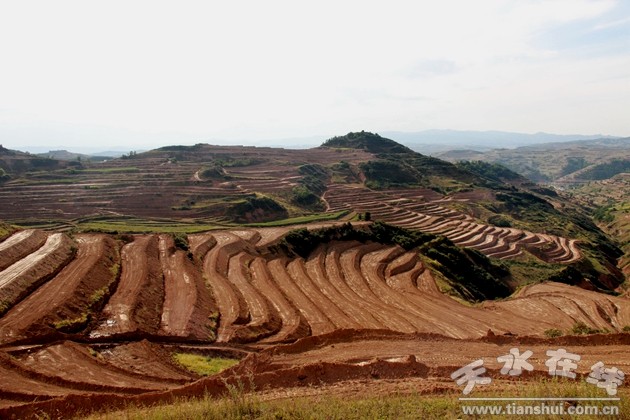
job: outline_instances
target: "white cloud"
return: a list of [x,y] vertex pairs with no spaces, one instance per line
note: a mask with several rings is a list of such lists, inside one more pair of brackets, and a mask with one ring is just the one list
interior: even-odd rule
[[625,17],[627,18],[619,19],[615,20],[596,25],[593,27],[593,31],[598,31],[625,25],[630,24],[630,17]]
[[[626,65],[624,58],[568,58],[557,51],[542,49],[532,41],[554,26],[598,17],[611,11],[617,2],[605,0],[510,1],[506,0],[421,2],[413,1],[323,1],[308,3],[291,1],[185,2],[136,1],[99,3],[63,0],[54,2],[4,2],[0,7],[0,108],[46,121],[101,125],[148,132],[177,131],[212,137],[290,137],[355,129],[386,129],[463,128],[630,133],[627,119],[614,120],[618,109],[628,109],[627,79],[601,81],[619,72],[617,65]],[[576,102],[584,101],[584,109],[569,116],[562,106],[573,108]],[[554,109],[544,108],[551,101]],[[589,80],[597,81],[586,89]]]

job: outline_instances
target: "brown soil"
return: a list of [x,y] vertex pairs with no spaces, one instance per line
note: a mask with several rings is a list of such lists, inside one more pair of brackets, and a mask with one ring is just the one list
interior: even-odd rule
[[18,261],[0,273],[0,314],[4,313],[38,287],[55,276],[74,255],[73,243],[65,234],[57,233],[49,236],[46,242],[42,247]]
[[216,311],[216,306],[207,289],[200,270],[187,256],[186,252],[179,250],[175,250],[172,237],[165,235],[160,235],[160,259],[164,276],[164,302],[161,320],[161,333],[168,336],[176,336],[199,340],[207,340],[213,338],[215,325],[208,319],[208,315]]
[[121,276],[119,285],[102,312],[99,326],[91,333],[91,337],[101,337],[120,334],[142,333],[155,334],[159,329],[164,298],[164,281],[159,262],[158,236],[146,236],[136,237],[134,241],[124,246],[121,252]]
[[539,234],[512,228],[500,228],[478,223],[469,215],[448,206],[453,203],[464,204],[470,200],[480,201],[488,198],[483,192],[476,192],[457,194],[453,197],[444,197],[432,191],[420,188],[404,190],[371,191],[365,188],[341,184],[331,184],[325,194],[325,198],[329,206],[329,211],[338,211],[346,208],[361,213],[370,212],[372,218],[407,228],[416,229],[446,236],[458,245],[473,248],[491,257],[499,259],[515,258],[522,253],[522,249],[526,249],[544,261],[567,264],[581,259],[581,254],[575,240],[549,235]]
[[25,230],[16,233],[1,243],[0,244],[0,272],[4,270],[13,264],[31,254],[44,245],[48,236],[45,232],[37,230]]
[[[620,333],[579,337],[543,338],[546,330],[556,328],[567,331],[580,321],[593,328],[618,332],[630,323],[630,300],[562,284],[548,283],[524,287],[512,298],[470,307],[442,294],[417,254],[394,246],[354,242],[334,242],[319,246],[307,260],[269,255],[269,239],[277,236],[275,230],[217,231],[192,238],[191,253],[176,249],[171,235],[139,235],[119,251],[119,243],[104,235],[77,235],[78,254],[56,277],[35,290],[0,319],[0,416],[33,417],[38,410],[54,416],[67,416],[85,409],[168,402],[179,396],[220,395],[226,391],[224,380],[235,381],[235,376],[252,372],[257,389],[277,390],[279,396],[288,389],[343,383],[351,387],[399,385],[409,377],[424,392],[460,392],[449,374],[481,357],[492,375],[499,375],[497,357],[508,353],[511,347],[532,351],[537,372],[526,378],[543,377],[545,350],[565,348],[582,356],[579,372],[583,374],[598,360],[630,371],[630,335]],[[174,350],[244,358],[240,364],[217,377],[200,379],[173,363],[171,356]],[[52,323],[79,318],[74,335],[55,331]],[[93,330],[85,329],[80,317],[89,309],[97,322]],[[30,255],[17,262],[27,272],[41,264]],[[89,305],[98,290],[105,290],[102,305]],[[121,264],[119,282],[114,275],[117,262]]]
[[103,235],[80,235],[77,239],[79,248],[76,258],[50,281],[42,286],[13,308],[0,320],[0,339],[5,342],[55,333],[54,325],[68,321],[72,328],[83,329],[89,320],[90,311],[98,301],[97,295],[105,297],[109,288],[117,280],[112,269],[118,262],[118,249],[115,241]]
[[144,377],[175,384],[181,384],[188,383],[192,380],[199,379],[199,376],[186,370],[177,364],[172,359],[172,353],[161,346],[150,342],[146,340],[120,345],[109,345],[102,348],[98,348],[98,354],[103,360],[112,365],[127,372]]
[[[110,356],[93,356],[82,346],[70,342],[42,348],[13,362],[6,375],[13,376],[11,390],[1,396],[12,406],[0,407],[0,416],[32,417],[44,413],[57,418],[93,410],[123,408],[127,405],[149,405],[172,402],[179,397],[221,396],[227,392],[224,380],[231,384],[240,379],[248,387],[252,383],[265,399],[276,399],[294,396],[329,395],[332,390],[341,390],[341,395],[390,394],[397,389],[416,394],[461,394],[462,389],[449,376],[456,370],[477,359],[482,359],[488,371],[485,375],[494,379],[492,385],[476,385],[496,389],[514,386],[512,378],[499,373],[504,364],[497,361],[497,357],[507,354],[515,347],[522,351],[531,350],[533,354],[528,361],[534,366],[534,372],[525,372],[518,378],[522,382],[549,377],[546,351],[562,348],[581,357],[576,370],[579,380],[584,380],[592,365],[600,361],[627,371],[630,367],[630,335],[611,335],[549,339],[529,337],[500,337],[469,340],[454,339],[434,334],[404,334],[384,331],[339,330],[331,334],[303,339],[293,344],[271,347],[246,357],[240,364],[215,377],[207,378],[164,392],[129,395],[156,387],[170,387],[166,382],[154,383],[144,371],[121,370],[108,364]],[[32,388],[30,393],[21,393],[18,383],[25,384],[24,376],[16,376],[16,366],[24,366],[18,375],[25,375],[28,369],[38,369],[40,379],[50,381]],[[66,397],[49,399],[61,389],[51,383],[56,381],[66,387],[74,386],[80,374],[84,375],[81,384],[94,392],[90,396],[67,388]],[[72,360],[74,371],[61,373],[39,363],[43,357],[60,367]],[[141,342],[131,353],[147,356],[154,355],[153,345]],[[35,392],[41,393],[46,401],[24,404],[15,400],[21,395],[24,399]],[[91,380],[92,372],[97,372],[101,380],[97,383]],[[106,391],[118,388],[117,392]]]

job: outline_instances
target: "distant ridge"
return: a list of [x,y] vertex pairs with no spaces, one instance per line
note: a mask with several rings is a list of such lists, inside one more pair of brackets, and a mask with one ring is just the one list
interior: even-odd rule
[[595,140],[616,139],[620,137],[597,134],[593,135],[562,135],[538,132],[534,134],[519,133],[498,131],[469,131],[447,130],[426,130],[417,132],[408,132],[390,131],[382,132],[383,135],[406,145],[414,150],[426,153],[442,152],[448,150],[465,148],[482,151],[500,148],[514,148],[547,143],[560,143],[585,140]]
[[[513,148],[545,143],[600,139],[615,139],[621,137],[597,134],[593,135],[563,135],[544,133],[529,134],[498,131],[467,131],[434,129],[414,132],[392,131],[379,131],[379,136],[391,139],[423,154],[432,154],[455,149],[471,149],[481,151],[499,148]],[[59,142],[53,146],[22,146],[4,145],[10,149],[16,149],[35,154],[43,154],[48,153],[52,150],[67,150],[71,152],[94,156],[118,157],[131,151],[152,150],[165,145],[193,145],[197,143],[206,143],[220,145],[236,145],[273,147],[295,149],[305,149],[321,145],[323,141],[331,137],[334,133],[302,137],[234,139],[230,140],[198,135],[193,138],[184,136],[176,139],[171,138],[165,139],[159,135],[152,137],[144,136],[140,142],[131,136],[125,137],[125,132],[111,138],[128,138],[128,145],[118,146],[114,150],[103,151],[93,147],[73,146]]]

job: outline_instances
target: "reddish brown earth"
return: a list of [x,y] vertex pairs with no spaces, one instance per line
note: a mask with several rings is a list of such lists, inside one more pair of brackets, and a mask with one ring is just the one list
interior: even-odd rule
[[175,249],[172,238],[166,235],[160,235],[160,259],[164,276],[164,302],[162,310],[160,333],[167,336],[175,336],[199,340],[206,340],[214,338],[213,323],[208,319],[210,314],[216,311],[216,307],[203,279],[201,272],[188,258],[185,251]]
[[[544,351],[564,347],[583,356],[578,372],[585,373],[598,360],[630,371],[630,334],[619,333],[630,323],[630,300],[562,284],[548,283],[526,286],[509,299],[472,306],[457,301],[441,293],[431,272],[416,253],[396,246],[354,242],[333,242],[319,246],[306,260],[271,254],[268,246],[283,233],[283,228],[214,231],[189,237],[190,253],[176,248],[170,235],[138,235],[124,244],[107,235],[84,234],[76,236],[77,255],[47,279],[41,266],[65,240],[68,249],[73,242],[63,234],[43,233],[53,245],[43,253],[40,248],[11,265],[4,279],[20,278],[35,271],[44,282],[0,317],[0,416],[30,417],[40,410],[53,416],[74,414],[81,408],[97,409],[134,403],[147,404],[172,401],[177,396],[225,393],[224,379],[252,370],[257,389],[282,389],[361,380],[365,387],[381,381],[411,378],[424,393],[457,392],[461,389],[449,377],[454,370],[482,357],[492,375],[499,375],[497,357],[508,353],[511,347],[533,350],[537,373],[529,378],[544,376]],[[187,352],[245,357],[241,364],[214,378],[201,379],[177,366],[170,357],[175,348]],[[546,329],[570,330],[577,321],[598,329],[607,329],[612,334],[544,339]],[[0,250],[8,250],[23,243],[24,235],[0,244]],[[62,321],[77,321],[69,327]]]
[[118,253],[117,244],[110,238],[104,235],[81,235],[77,239],[79,249],[75,259],[60,271],[58,275],[40,287],[21,302],[9,310],[0,320],[0,339],[4,342],[29,338],[33,336],[50,334],[54,331],[52,324],[80,319],[94,302],[96,293],[106,294],[105,290],[116,281],[112,268],[118,261]]
[[[363,213],[370,212],[373,218],[401,226],[445,235],[458,245],[474,248],[489,256],[502,259],[516,257],[527,251],[548,262],[569,263],[581,259],[581,253],[575,239],[488,225],[473,217],[475,212],[466,204],[495,200],[492,191],[480,187],[472,191],[445,196],[427,188],[410,188],[379,191],[369,189],[361,183],[360,163],[375,159],[374,155],[363,150],[322,147],[304,150],[199,145],[152,151],[129,159],[117,159],[72,170],[54,171],[45,179],[24,177],[18,181],[4,183],[0,195],[0,206],[3,220],[28,224],[38,221],[56,221],[68,227],[91,218],[96,220],[135,217],[147,219],[202,220],[206,222],[223,222],[234,218],[229,207],[254,193],[261,193],[287,204],[293,188],[304,179],[299,167],[304,164],[322,165],[331,169],[331,163],[345,161],[357,174],[349,179],[338,174],[328,180],[322,199],[328,212],[347,210]],[[222,168],[218,177],[204,178],[203,173],[214,159],[231,163]],[[262,219],[275,216],[271,214],[258,214]],[[252,209],[250,213],[266,213],[261,209]],[[272,232],[269,238],[260,238],[262,242],[274,238]],[[0,250],[0,268],[2,263],[2,254]]]
[[[576,381],[584,381],[592,365],[600,361],[625,371],[630,369],[630,337],[626,334],[548,339],[529,337],[498,337],[465,340],[449,338],[435,334],[403,334],[386,331],[340,330],[330,334],[302,339],[292,344],[275,346],[250,355],[238,365],[215,377],[205,378],[173,388],[180,375],[175,367],[167,367],[167,374],[138,367],[132,356],[155,357],[154,345],[141,343],[132,350],[123,349],[115,358],[108,354],[111,349],[102,349],[94,356],[83,346],[67,342],[34,349],[28,354],[0,358],[0,370],[7,368],[5,378],[9,379],[0,395],[0,416],[33,417],[44,413],[56,418],[93,410],[110,410],[131,405],[148,405],[172,403],[179,397],[204,396],[220,396],[227,393],[226,384],[242,380],[247,387],[252,384],[268,398],[289,398],[296,396],[331,394],[338,398],[347,395],[365,395],[366,390],[387,395],[392,393],[420,395],[441,394],[461,395],[463,386],[459,386],[450,377],[453,372],[477,359],[482,359],[487,372],[483,375],[492,378],[492,384],[476,386],[471,396],[482,390],[504,390],[509,387],[519,396],[517,383],[536,381],[549,377],[546,352],[562,348],[581,357],[576,370]],[[524,372],[517,380],[501,373],[502,364],[496,358],[508,354],[512,348],[534,352],[528,360],[533,366],[534,372]],[[71,372],[59,372],[39,363],[44,358],[61,367],[71,359],[75,369]],[[16,397],[26,398],[38,395],[38,402],[17,404]],[[39,381],[30,381],[23,375],[33,374],[36,368]],[[624,383],[618,394],[625,397],[628,393]],[[82,390],[74,389],[80,374]],[[92,379],[96,373],[103,379]]]
[[12,236],[0,244],[0,271],[4,270],[13,264],[31,254],[44,245],[48,236],[44,232],[36,230],[24,230]]
[[121,253],[122,268],[119,285],[102,312],[100,325],[91,333],[91,337],[102,337],[121,334],[144,333],[155,334],[159,329],[164,298],[164,280],[159,260],[158,236],[139,236],[132,242],[123,247]]
[[501,259],[514,258],[522,254],[525,249],[544,261],[567,264],[578,260],[582,257],[576,240],[545,234],[540,234],[513,228],[501,228],[477,222],[472,216],[449,207],[452,204],[492,199],[490,192],[468,193],[458,194],[454,197],[445,197],[429,189],[423,188],[380,191],[367,190],[364,186],[341,184],[331,184],[324,195],[330,212],[349,209],[362,213],[369,212],[373,218],[398,226],[444,235],[458,245],[476,249],[490,257]]
[[[177,150],[155,150],[132,159],[116,159],[96,164],[83,163],[86,167],[56,170],[42,178],[25,174],[20,181],[11,181],[4,183],[0,192],[0,205],[3,220],[14,223],[34,220],[79,221],[86,216],[102,215],[111,216],[120,215],[150,218],[202,218],[223,219],[226,206],[214,204],[243,198],[253,191],[274,193],[291,191],[300,177],[297,162],[325,164],[342,160],[355,164],[369,160],[373,156],[365,151],[319,148],[304,150],[291,150],[278,148],[200,145],[199,149]],[[245,166],[230,166],[227,175],[235,179],[204,179],[199,174],[214,160],[251,162]],[[190,206],[191,200],[200,205]]]
[[72,241],[65,234],[58,233],[49,236],[43,246],[0,272],[0,313],[4,314],[11,307],[27,296],[31,292],[57,274],[72,258],[74,253]]

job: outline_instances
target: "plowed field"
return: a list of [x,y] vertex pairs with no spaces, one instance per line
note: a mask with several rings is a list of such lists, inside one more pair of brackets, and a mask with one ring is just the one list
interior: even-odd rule
[[[492,374],[501,369],[495,357],[508,353],[513,346],[534,351],[535,378],[545,373],[545,349],[565,347],[583,356],[578,372],[584,374],[598,360],[630,371],[630,335],[621,332],[630,324],[630,300],[557,283],[546,283],[526,286],[509,299],[471,306],[441,293],[431,270],[425,267],[417,253],[396,246],[374,243],[332,242],[318,246],[307,259],[270,253],[268,245],[281,237],[285,229],[264,228],[200,233],[189,238],[189,250],[178,249],[170,235],[140,235],[127,238],[127,243],[108,235],[84,234],[71,237],[62,233],[20,232],[0,243],[0,257],[6,256],[7,267],[0,271],[0,292],[5,313],[0,318],[0,416],[29,416],[40,411],[56,416],[76,413],[79,407],[123,406],[131,401],[144,404],[170,401],[177,395],[218,395],[226,390],[221,378],[200,379],[174,362],[171,356],[176,347],[204,354],[247,355],[240,364],[220,375],[225,378],[251,371],[257,387],[282,388],[356,380],[415,378],[427,389],[460,391],[449,374],[476,359],[483,358]],[[544,339],[547,329],[570,330],[577,322],[610,334]],[[527,232],[502,231],[495,235],[506,251],[526,246]],[[569,254],[573,244],[554,237],[534,238],[553,242]],[[494,240],[480,239],[491,250]]]

